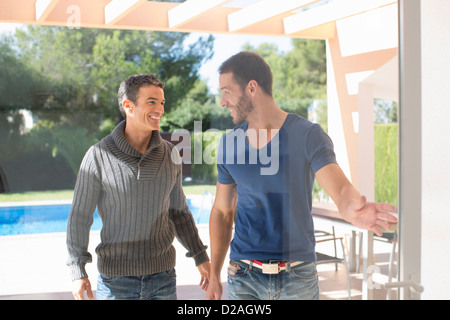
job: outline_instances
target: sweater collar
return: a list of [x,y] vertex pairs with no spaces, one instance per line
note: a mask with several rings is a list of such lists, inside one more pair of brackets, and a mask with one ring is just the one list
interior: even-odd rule
[[[119,149],[123,152],[129,155],[141,158],[142,154],[129,144],[128,140],[125,137],[124,133],[126,122],[126,120],[124,120],[118,124],[111,134],[114,142]],[[158,130],[153,130],[152,134],[149,147],[144,155],[149,153],[153,149],[159,147],[162,143],[162,139]]]

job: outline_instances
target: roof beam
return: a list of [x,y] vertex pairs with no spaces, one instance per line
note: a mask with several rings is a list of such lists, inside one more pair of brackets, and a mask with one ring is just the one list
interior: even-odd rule
[[287,0],[281,1],[263,0],[229,15],[228,17],[229,31],[232,32],[246,27],[269,18],[306,6],[319,1],[320,0]]
[[169,28],[177,27],[188,22],[194,18],[199,16],[207,12],[207,11],[223,4],[231,0],[187,0],[169,11],[168,14],[169,24]]
[[223,6],[218,6],[207,11],[207,14],[203,14],[183,24],[173,28],[168,29],[172,31],[191,32],[216,33],[228,33],[228,23],[227,18],[229,14],[234,12],[239,9]]
[[290,34],[301,31],[331,22],[334,22],[341,19],[364,12],[395,3],[397,3],[397,0],[344,0],[338,1],[336,0],[332,2],[300,13],[283,19],[285,31],[286,34]]
[[26,0],[4,1],[0,0],[0,22],[13,23],[31,23],[36,21],[36,17],[35,0]]
[[44,22],[49,15],[55,7],[58,4],[59,0],[37,0],[35,4],[36,12],[36,21],[39,22]]
[[138,10],[135,10],[129,14],[123,16],[116,20],[113,26],[109,25],[115,28],[137,30],[171,31],[168,27],[168,11],[180,4],[173,2],[145,1],[139,8]]
[[125,1],[121,0],[113,0],[105,6],[105,25],[111,25],[115,23],[130,13],[143,3],[147,2],[147,0],[129,0]]

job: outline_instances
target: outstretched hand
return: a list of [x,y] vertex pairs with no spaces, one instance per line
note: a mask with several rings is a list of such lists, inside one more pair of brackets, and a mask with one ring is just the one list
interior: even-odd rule
[[390,226],[389,223],[397,223],[397,218],[393,214],[388,212],[393,212],[397,209],[393,205],[386,203],[377,203],[367,202],[366,197],[362,195],[359,200],[350,204],[346,213],[349,222],[358,227],[372,231],[379,236],[383,234],[382,230],[390,230]]

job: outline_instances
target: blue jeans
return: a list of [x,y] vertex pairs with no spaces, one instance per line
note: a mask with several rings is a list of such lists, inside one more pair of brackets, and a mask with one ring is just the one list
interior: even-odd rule
[[233,261],[241,267],[235,274],[228,273],[228,298],[231,300],[319,300],[318,278],[315,263],[306,263],[292,267],[290,271],[283,271],[277,274],[263,274],[261,269],[255,267],[251,267],[244,263],[238,260]]
[[140,276],[110,276],[102,274],[99,274],[98,279],[96,296],[97,300],[177,300],[176,289],[176,275],[174,267],[173,269],[159,273]]

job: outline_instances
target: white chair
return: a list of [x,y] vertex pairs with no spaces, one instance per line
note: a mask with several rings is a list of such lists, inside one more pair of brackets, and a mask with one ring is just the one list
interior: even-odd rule
[[[398,240],[398,236],[397,231],[392,232],[386,232],[382,234],[382,236],[373,235],[373,239],[376,241],[379,241],[391,244],[392,245],[389,260],[388,275],[388,279],[387,283],[391,283],[394,275],[394,264],[396,261],[395,257],[396,255],[397,244]],[[358,272],[360,272],[360,261],[362,256],[363,244],[363,234],[361,231],[359,234],[359,255],[357,267]],[[386,300],[388,300],[392,297],[390,296],[392,288],[386,288]]]
[[[335,270],[338,270],[337,264],[339,263],[344,265],[346,274],[347,287],[348,291],[348,299],[351,300],[351,293],[350,278],[349,269],[342,237],[336,237],[335,235],[334,226],[331,233],[325,231],[319,230],[315,230],[316,244],[316,258],[317,256],[316,264],[335,264]],[[333,241],[334,249],[334,256],[320,252],[318,249],[319,245],[329,241]],[[339,241],[341,245],[342,257],[338,257],[336,242]]]

